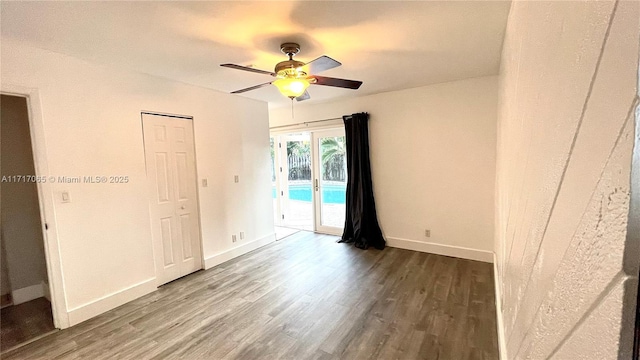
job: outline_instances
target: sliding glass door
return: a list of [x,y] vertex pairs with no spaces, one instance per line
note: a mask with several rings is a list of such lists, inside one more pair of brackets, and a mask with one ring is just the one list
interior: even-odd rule
[[291,133],[272,136],[272,190],[274,202],[275,225],[280,226],[340,235],[344,226],[346,177],[346,163],[343,128],[334,130],[324,130],[300,133]]

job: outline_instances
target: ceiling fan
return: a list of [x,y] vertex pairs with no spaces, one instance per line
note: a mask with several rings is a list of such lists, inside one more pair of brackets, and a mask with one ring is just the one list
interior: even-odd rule
[[273,72],[253,68],[234,64],[222,64],[219,66],[269,75],[277,78],[276,80],[231,92],[232,94],[236,94],[245,92],[268,86],[272,84],[276,86],[282,94],[292,99],[299,101],[306,100],[310,98],[307,88],[310,85],[318,85],[329,86],[352,89],[357,89],[362,85],[361,81],[342,79],[315,75],[315,74],[340,66],[341,63],[327,56],[322,56],[306,63],[292,59],[300,50],[300,45],[296,43],[283,43],[280,48],[283,53],[287,55],[289,59],[281,62],[276,65]]

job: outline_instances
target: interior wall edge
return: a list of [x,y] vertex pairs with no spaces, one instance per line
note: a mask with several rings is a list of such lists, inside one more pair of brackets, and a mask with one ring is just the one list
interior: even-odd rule
[[498,266],[498,257],[496,253],[493,253],[494,258],[493,260],[494,282],[495,299],[496,309],[498,341],[499,360],[508,360],[506,339],[505,334],[503,314],[502,307],[502,293],[500,284],[502,283],[502,278],[499,271]]
[[[638,283],[640,267],[640,105],[638,95],[635,102],[635,133],[631,168],[630,195],[630,201],[623,264],[623,272],[636,281],[625,282],[623,302],[623,319],[634,319],[623,323],[620,330],[621,346],[618,357],[628,356],[632,351],[634,360],[639,360],[640,337],[636,335],[635,339],[628,337],[636,334],[640,334],[640,288]],[[639,58],[638,83],[637,90],[640,95],[640,55]],[[624,348],[624,344],[632,345],[632,349]]]

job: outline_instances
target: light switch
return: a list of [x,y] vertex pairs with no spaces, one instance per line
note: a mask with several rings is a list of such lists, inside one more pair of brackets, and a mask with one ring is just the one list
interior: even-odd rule
[[235,183],[239,183],[239,176],[237,175],[234,176],[234,181]]
[[207,187],[208,185],[208,181],[205,177],[203,180],[202,178],[202,187]]
[[71,202],[69,193],[67,191],[63,191],[62,194],[62,202],[65,203]]

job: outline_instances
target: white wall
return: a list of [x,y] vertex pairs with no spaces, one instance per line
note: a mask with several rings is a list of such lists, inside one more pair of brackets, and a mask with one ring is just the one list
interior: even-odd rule
[[[295,103],[295,118],[291,119],[291,109],[287,107],[270,109],[270,127],[336,117],[359,112],[368,112],[370,116],[370,152],[374,191],[380,224],[389,245],[490,261],[492,257],[494,216],[495,138],[497,95],[497,77],[484,77],[325,103],[313,104]],[[431,238],[424,237],[425,229],[431,229]]]
[[[2,205],[0,209],[1,220],[0,227],[2,246],[6,252],[6,265],[8,272],[8,282],[11,286],[11,291],[27,288],[33,286],[40,287],[42,282],[47,282],[40,212],[36,182],[2,182],[1,187]],[[0,176],[25,175],[34,174],[34,166],[29,127],[27,104],[25,98],[2,95],[0,103],[1,109],[1,147]]]
[[[126,184],[53,184],[53,195],[54,213],[48,215],[57,233],[64,283],[64,291],[71,325],[155,289],[155,279],[147,194],[143,143],[140,112],[144,110],[194,116],[194,121],[198,179],[208,178],[208,188],[199,187],[203,249],[207,267],[274,239],[270,187],[268,120],[267,104],[150,76],[88,63],[71,57],[34,48],[2,38],[2,88],[12,85],[38,89],[39,93],[49,170],[48,176],[127,175],[131,181]],[[245,231],[245,239],[232,244],[230,235]],[[61,203],[61,191],[70,191],[71,203]],[[240,175],[240,184],[233,183],[234,174]]]
[[501,73],[498,136],[496,239],[497,269],[502,322],[501,343],[504,359],[617,359],[620,346],[620,358],[630,358],[630,331],[621,338],[621,323],[628,327],[634,316],[622,316],[624,298],[635,294],[623,290],[637,288],[638,253],[626,269],[622,265],[629,207],[630,167],[633,143],[634,108],[637,104],[638,58],[640,34],[640,3],[635,1],[579,2],[513,2],[504,45]]

